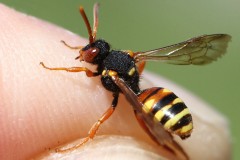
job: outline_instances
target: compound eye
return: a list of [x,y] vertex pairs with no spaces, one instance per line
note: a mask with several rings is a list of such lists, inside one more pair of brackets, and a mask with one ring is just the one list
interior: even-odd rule
[[84,51],[82,51],[82,56],[83,60],[90,63],[94,61],[94,58],[98,55],[99,51],[99,49],[95,47],[92,47]]

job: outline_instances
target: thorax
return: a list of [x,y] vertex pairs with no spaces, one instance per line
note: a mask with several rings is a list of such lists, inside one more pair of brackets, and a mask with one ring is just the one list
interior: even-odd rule
[[108,56],[103,60],[102,64],[98,67],[98,70],[101,74],[102,72],[101,79],[102,83],[104,87],[108,90],[112,92],[120,92],[120,90],[116,85],[111,79],[111,78],[108,74],[109,71],[115,71],[119,77],[125,81],[130,87],[133,91],[138,92],[139,90],[138,84],[139,82],[139,76],[135,63],[134,59],[131,57],[126,53],[122,51],[116,51],[112,50],[114,51],[109,52]]

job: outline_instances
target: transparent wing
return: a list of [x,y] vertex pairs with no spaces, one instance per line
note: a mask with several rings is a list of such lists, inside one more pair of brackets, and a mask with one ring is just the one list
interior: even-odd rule
[[112,76],[112,79],[115,83],[121,90],[127,99],[133,107],[133,109],[137,112],[138,116],[145,124],[149,132],[147,132],[149,135],[151,137],[160,145],[164,147],[168,152],[170,151],[175,157],[176,158],[180,160],[186,160],[189,158],[188,157],[184,151],[173,139],[173,138],[170,133],[167,132],[160,124],[161,123],[156,123],[154,122],[152,117],[149,115],[143,112],[142,111],[143,104],[139,101],[137,96],[125,82],[117,76]]
[[191,64],[198,65],[202,65],[210,63],[215,60],[226,52],[227,46],[231,38],[232,37],[226,34],[213,34],[211,35],[203,35],[198,37],[192,38],[186,41],[176,44],[161,48],[144,52],[137,52],[134,57],[136,61],[136,62],[148,60],[157,60],[168,63],[173,64],[186,65]]

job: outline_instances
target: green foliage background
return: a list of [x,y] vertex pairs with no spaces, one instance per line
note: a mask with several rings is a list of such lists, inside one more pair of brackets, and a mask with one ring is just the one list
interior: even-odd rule
[[[183,86],[214,106],[218,110],[229,118],[232,133],[233,153],[233,159],[240,159],[240,143],[239,145],[240,137],[239,117],[240,109],[239,104],[240,62],[240,8],[240,1],[234,0],[212,0],[190,1],[192,0],[178,1],[154,0],[120,0],[116,1],[110,0],[98,0],[101,4],[100,11],[100,23],[98,36],[110,42],[115,49],[130,49],[136,51],[143,51],[157,48],[179,42],[198,35],[217,33],[226,33],[232,35],[232,41],[229,46],[228,53],[216,63],[206,66],[197,67],[193,66],[178,66],[155,63],[148,63],[147,69],[154,72],[162,75]],[[83,5],[92,23],[92,8],[95,1],[93,0],[35,0],[23,0],[19,1],[13,0],[0,0],[1,2],[18,10],[51,22],[61,26],[81,35],[87,37],[87,32],[78,11],[79,5]]]

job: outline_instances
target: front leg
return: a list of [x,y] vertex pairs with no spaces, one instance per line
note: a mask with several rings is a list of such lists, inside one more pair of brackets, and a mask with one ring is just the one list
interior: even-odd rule
[[67,47],[74,50],[79,50],[83,48],[83,46],[74,46],[74,47],[67,44],[65,41],[61,40],[62,43]]
[[43,62],[40,62],[40,66],[41,64],[45,69],[52,70],[63,70],[69,72],[80,72],[84,71],[88,77],[92,77],[100,75],[98,72],[93,72],[87,68],[83,67],[74,67],[66,68],[64,67],[52,68],[45,66]]

